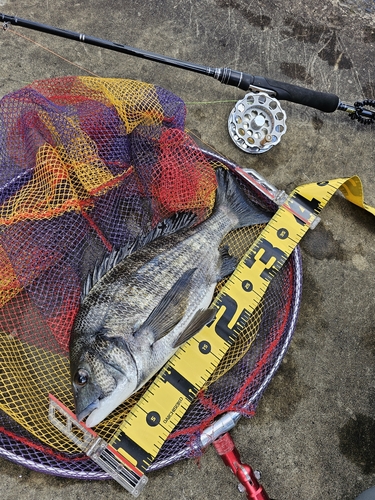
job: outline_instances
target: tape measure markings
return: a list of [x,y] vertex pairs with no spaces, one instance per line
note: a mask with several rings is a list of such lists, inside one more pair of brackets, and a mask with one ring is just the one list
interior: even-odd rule
[[[217,366],[221,359],[235,340],[249,317],[262,298],[271,280],[281,268],[291,253],[335,191],[334,187],[324,184],[326,194],[322,197],[321,189],[319,200],[317,193],[296,188],[279,209],[251,247],[246,253],[214,302],[218,312],[213,323],[205,327],[192,339],[184,344],[157,377],[148,392],[152,397],[143,396],[122,424],[116,438],[121,440],[122,433],[129,437],[131,443],[136,442],[145,452],[142,456],[142,462],[136,465],[143,471],[150,460],[150,456],[155,458],[168,435],[179,421],[191,402]],[[133,451],[122,441],[123,448],[118,451],[127,454]],[[110,443],[117,449],[116,440]],[[251,271],[251,282],[248,278]],[[202,352],[198,346],[204,347]]]
[[[285,220],[277,213],[245,255],[215,300],[213,306],[217,308],[216,318],[211,324],[205,327],[192,339],[184,344],[171,359],[150,387],[152,397],[142,397],[134,409],[121,425],[115,439],[111,440],[111,445],[126,457],[134,452],[134,443],[144,450],[144,454],[137,451],[137,466],[141,471],[145,471],[164,443],[169,434],[180,420],[200,389],[212,374],[223,356],[234,342],[248,319],[261,300],[272,278],[282,266],[295,247],[288,241],[288,237],[296,229],[291,220],[287,225],[289,229],[285,229]],[[298,227],[298,235],[293,238],[297,242],[308,228],[302,230]],[[295,215],[288,213],[288,219],[295,220]],[[206,346],[202,353],[198,346]],[[251,283],[247,277],[251,270]],[[121,439],[124,433],[129,439]],[[308,210],[303,207],[303,213]]]
[[[137,453],[137,466],[141,471],[145,471],[151,462],[149,456],[155,457],[169,434],[180,420],[200,389],[212,374],[231,344],[224,340],[218,335],[211,335],[207,341],[208,327],[206,327],[193,339],[185,344],[176,354],[157,377],[152,385],[154,397],[147,398],[141,398],[137,405],[120,427],[120,430],[110,444],[128,459],[128,455],[133,453],[133,441],[146,452],[143,454]],[[131,440],[122,439],[122,434],[126,434]],[[154,425],[150,425],[151,416],[153,420]],[[155,434],[156,427],[162,427],[163,431],[159,428]],[[206,362],[202,364],[202,359],[206,358]],[[178,373],[175,368],[177,364],[179,368]],[[132,426],[136,422],[136,429]],[[154,396],[158,393],[159,399]],[[219,346],[220,352],[216,351]],[[175,376],[174,380],[171,374]]]
[[152,454],[146,452],[143,447],[140,446],[126,434],[122,432],[118,432],[114,438],[112,438],[113,443],[110,444],[115,450],[129,462],[135,466],[142,474],[145,471],[154,458]]
[[318,216],[338,188],[348,200],[375,215],[375,209],[365,204],[363,198],[363,189],[359,177],[338,179],[300,186],[296,188],[279,208],[257,239],[246,253],[213,302],[212,307],[217,309],[215,319],[179,349],[157,376],[151,386],[130,411],[110,441],[110,445],[130,463],[144,473],[155,458],[169,435],[182,418],[191,403],[212,374],[225,354],[241,333],[247,321],[262,299],[271,281],[283,265],[307,231],[319,220]]

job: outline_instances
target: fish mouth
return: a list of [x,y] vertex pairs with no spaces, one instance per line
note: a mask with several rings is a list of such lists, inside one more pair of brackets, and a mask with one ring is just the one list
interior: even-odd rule
[[100,406],[100,402],[99,398],[98,398],[84,409],[78,414],[77,415],[77,420],[80,422],[86,418],[89,415],[96,409]]
[[88,406],[84,411],[88,410],[85,416],[89,415],[86,420],[85,425],[90,428],[96,426],[101,422],[114,410],[134,393],[136,389],[136,384],[130,386],[128,382],[123,384],[119,384],[113,392],[108,396],[98,400]]

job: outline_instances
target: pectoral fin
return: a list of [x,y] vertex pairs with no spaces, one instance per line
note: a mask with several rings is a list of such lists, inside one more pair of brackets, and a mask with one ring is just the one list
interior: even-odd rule
[[182,276],[176,281],[172,287],[161,300],[148,317],[139,329],[138,332],[140,335],[143,329],[148,328],[153,332],[155,341],[159,340],[170,332],[184,316],[188,303],[192,277],[196,269],[194,268],[184,272]]
[[188,340],[200,331],[200,330],[214,319],[216,314],[216,310],[212,309],[207,309],[203,310],[200,310],[196,313],[186,329],[182,333],[176,340],[173,345],[173,349],[174,348],[178,347]]
[[225,277],[228,276],[233,273],[238,263],[237,259],[234,256],[230,255],[228,246],[227,245],[220,248],[221,264],[220,274],[218,280],[219,281]]

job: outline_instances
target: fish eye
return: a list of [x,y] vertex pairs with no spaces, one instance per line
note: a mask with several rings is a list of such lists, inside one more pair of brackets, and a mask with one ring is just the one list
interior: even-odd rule
[[83,369],[79,369],[76,373],[74,377],[74,383],[79,386],[83,386],[87,384],[89,377],[89,375],[87,371]]

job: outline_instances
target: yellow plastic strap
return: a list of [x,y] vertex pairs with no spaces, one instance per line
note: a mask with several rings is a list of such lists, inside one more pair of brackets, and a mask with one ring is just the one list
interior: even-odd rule
[[113,437],[110,443],[116,450],[139,469],[144,472],[155,458],[166,439],[180,420],[195,397],[214,371],[224,355],[241,332],[244,324],[259,303],[272,279],[280,269],[309,228],[313,227],[319,219],[318,214],[339,188],[348,200],[375,215],[375,209],[364,203],[362,183],[357,175],[349,178],[344,178],[298,186],[280,207],[257,239],[244,256],[234,272],[215,300],[212,307],[218,309],[215,321],[201,330],[197,335],[182,346],[161,371],[151,386],[129,413]]

